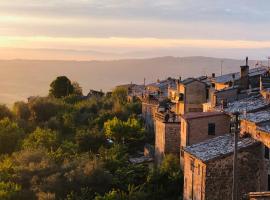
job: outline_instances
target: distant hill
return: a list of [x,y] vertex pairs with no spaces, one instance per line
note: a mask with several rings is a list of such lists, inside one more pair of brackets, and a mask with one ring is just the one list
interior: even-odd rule
[[[66,75],[74,81],[78,81],[84,89],[85,94],[90,88],[101,89],[106,91],[112,89],[115,85],[133,82],[142,84],[145,77],[148,84],[159,79],[164,79],[168,77],[194,77],[202,75],[211,75],[213,72],[220,76],[221,66],[221,60],[223,60],[223,74],[231,72],[239,71],[239,66],[244,64],[244,60],[226,59],[206,57],[156,57],[158,58],[136,59],[129,59],[105,61],[56,61],[34,60],[0,60],[0,102],[10,104],[17,100],[22,100],[32,95],[46,95],[48,91],[50,82],[57,76],[62,75]],[[250,66],[253,67],[257,61],[250,61]]]

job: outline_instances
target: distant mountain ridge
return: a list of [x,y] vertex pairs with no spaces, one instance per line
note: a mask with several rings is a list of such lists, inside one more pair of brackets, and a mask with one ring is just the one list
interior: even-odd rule
[[[114,86],[131,82],[141,84],[143,83],[143,79],[146,78],[146,83],[150,83],[160,79],[164,79],[168,77],[194,77],[204,75],[211,75],[212,73],[221,74],[221,60],[223,60],[223,74],[232,72],[236,72],[240,70],[239,66],[245,64],[245,59],[241,60],[221,58],[203,57],[199,56],[187,57],[177,57],[168,56],[162,57],[136,59],[103,60],[81,61],[66,61],[44,60],[0,60],[0,102],[9,104],[17,100],[21,100],[25,99],[29,96],[36,95],[46,95],[48,91],[50,82],[57,76],[62,75],[68,76],[71,80],[79,82],[84,89],[84,93],[87,93],[89,89],[96,89],[111,90]],[[249,64],[252,68],[256,63],[256,61],[250,59]]]

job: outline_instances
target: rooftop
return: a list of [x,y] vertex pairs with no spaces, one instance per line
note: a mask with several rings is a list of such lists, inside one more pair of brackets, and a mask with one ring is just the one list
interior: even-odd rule
[[187,113],[183,115],[182,114],[182,118],[185,118],[183,119],[188,120],[200,118],[211,117],[221,115],[225,115],[225,113],[223,112],[189,112],[191,113]]
[[269,122],[263,123],[257,126],[257,129],[262,131],[270,133],[270,120]]
[[[215,81],[213,82],[220,83],[225,83],[235,80],[239,80],[240,78],[240,72],[235,72],[237,73],[231,73],[220,76],[217,77],[213,79]],[[249,75],[250,77],[258,75],[265,74],[269,69],[268,67],[262,66],[263,67],[258,67],[250,69],[249,71]],[[233,77],[234,74],[234,79]]]
[[[213,160],[217,158],[226,156],[232,154],[234,150],[234,138],[232,134],[227,134],[222,136],[221,136],[199,143],[184,148],[185,152],[186,152],[192,155],[198,159],[204,162],[207,162]],[[249,137],[245,138],[240,138],[238,142],[238,149],[240,150],[259,143],[255,140]]]
[[152,87],[163,88],[163,87],[167,88],[168,86],[175,87],[176,85],[176,79],[171,78],[169,77],[168,79],[162,80],[158,82],[151,83],[145,86],[150,87],[148,86]]
[[[269,103],[260,95],[255,95],[243,99],[234,101],[227,104],[227,108],[224,109],[225,112],[231,113],[240,112],[240,113],[245,112],[251,112],[265,108],[269,106]],[[217,109],[215,110],[222,110],[221,106],[219,106],[215,108]]]
[[264,110],[252,113],[248,113],[242,116],[241,118],[255,123],[259,123],[263,122],[268,121],[270,120],[270,110],[268,109],[269,110]]

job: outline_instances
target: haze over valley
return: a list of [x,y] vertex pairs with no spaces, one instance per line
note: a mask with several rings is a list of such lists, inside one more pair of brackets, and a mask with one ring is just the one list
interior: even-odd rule
[[[21,100],[26,100],[28,96],[38,95],[43,96],[48,94],[49,86],[50,82],[57,76],[62,75],[68,76],[73,81],[78,81],[84,90],[85,95],[89,89],[101,89],[105,91],[109,91],[119,84],[124,84],[132,82],[139,84],[143,84],[143,79],[146,78],[146,84],[154,82],[158,79],[164,79],[168,77],[184,77],[206,75],[211,75],[213,72],[220,76],[221,68],[221,60],[223,60],[223,73],[234,72],[239,71],[239,66],[244,64],[244,60],[228,59],[205,57],[159,57],[155,58],[135,59],[129,59],[105,61],[62,61],[28,60],[0,60],[0,102],[6,104],[10,105],[16,101]],[[250,66],[253,67],[257,61],[250,60]]]

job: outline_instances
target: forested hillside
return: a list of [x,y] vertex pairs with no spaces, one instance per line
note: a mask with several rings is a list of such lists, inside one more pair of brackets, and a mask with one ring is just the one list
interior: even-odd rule
[[26,102],[16,102],[11,109],[4,105],[0,105],[0,200],[7,200],[85,200],[122,200],[127,199],[142,200],[146,199],[169,200],[181,199],[182,183],[183,182],[178,159],[170,155],[166,157],[160,167],[152,167],[148,164],[132,164],[129,159],[142,152],[145,144],[154,142],[153,133],[144,130],[144,123],[141,117],[141,105],[140,101],[127,102],[127,91],[123,88],[117,88],[111,93],[88,96],[82,96],[82,89],[78,83],[73,83],[66,77],[59,77],[51,83],[47,97],[32,97]]

